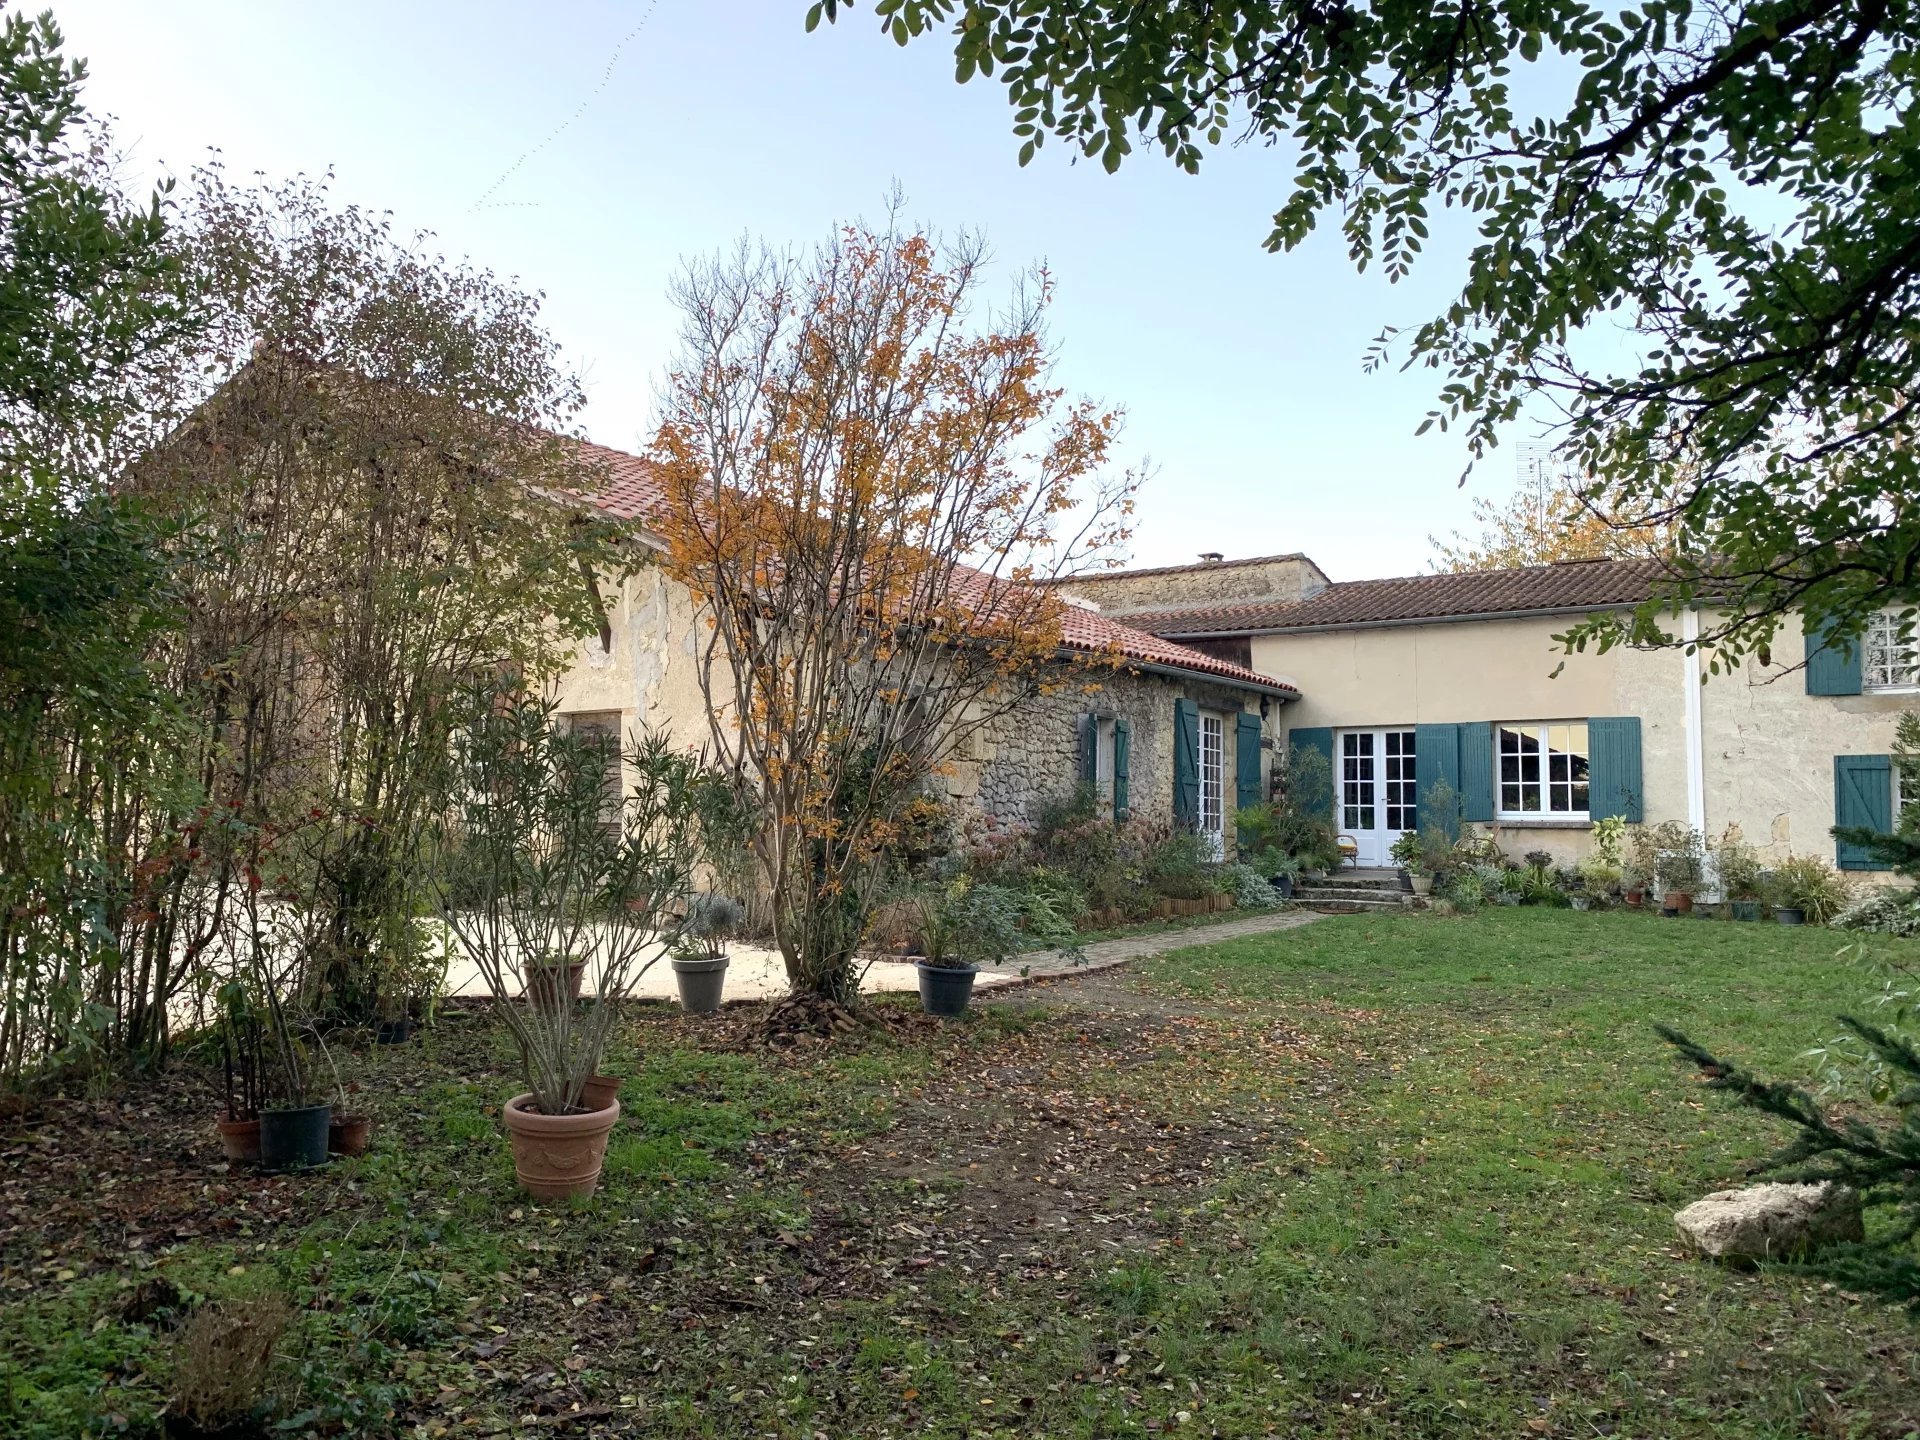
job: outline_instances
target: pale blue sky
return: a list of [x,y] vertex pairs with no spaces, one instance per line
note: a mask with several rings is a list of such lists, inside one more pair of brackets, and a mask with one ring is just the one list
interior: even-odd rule
[[[664,292],[679,259],[752,233],[779,244],[814,242],[838,218],[877,213],[897,180],[911,216],[942,227],[981,227],[1007,267],[1042,258],[1060,283],[1053,319],[1061,384],[1128,410],[1125,455],[1156,465],[1140,504],[1135,563],[1179,563],[1212,548],[1233,556],[1304,549],[1339,579],[1425,570],[1430,536],[1469,524],[1469,496],[1512,490],[1511,452],[1484,463],[1465,492],[1454,486],[1467,457],[1452,435],[1413,436],[1436,388],[1432,372],[1362,374],[1362,353],[1383,324],[1417,324],[1449,298],[1457,267],[1431,262],[1397,287],[1376,273],[1355,276],[1333,232],[1288,256],[1260,248],[1288,180],[1282,155],[1262,149],[1217,150],[1197,179],[1143,153],[1112,177],[1054,147],[1022,171],[998,84],[953,84],[950,49],[925,41],[901,50],[878,34],[869,7],[808,37],[798,0],[564,0],[550,4],[236,0],[53,0],[74,52],[91,61],[90,106],[111,115],[139,176],[187,170],[217,146],[233,175],[335,171],[338,197],[391,211],[401,228],[433,230],[439,246],[546,292],[548,323],[589,383],[588,433],[607,444],[634,449],[647,431],[654,381],[671,359],[675,321]],[[505,170],[579,110],[578,116],[476,207]],[[601,90],[609,59],[642,18]]]

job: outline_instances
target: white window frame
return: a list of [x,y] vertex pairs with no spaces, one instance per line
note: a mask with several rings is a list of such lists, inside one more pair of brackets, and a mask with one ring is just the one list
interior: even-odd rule
[[1862,691],[1885,694],[1920,693],[1920,632],[1914,619],[1906,622],[1906,635],[1902,635],[1902,620],[1907,611],[1886,609],[1872,615],[1862,639]]
[[1217,860],[1224,852],[1224,807],[1226,772],[1225,717],[1215,712],[1202,712],[1199,722],[1199,784],[1198,829],[1212,844]]
[[[1509,822],[1586,823],[1591,819],[1591,736],[1588,720],[1496,722],[1494,751],[1496,819]],[[1555,728],[1577,726],[1585,733],[1579,752],[1588,762],[1588,806],[1578,809],[1551,809],[1555,784],[1565,784],[1571,800],[1572,777],[1563,783],[1551,779],[1551,734]],[[1507,809],[1504,738],[1507,732],[1530,734],[1538,746],[1539,778],[1534,782],[1518,781],[1524,789],[1529,783],[1539,785],[1542,804],[1538,810]]]

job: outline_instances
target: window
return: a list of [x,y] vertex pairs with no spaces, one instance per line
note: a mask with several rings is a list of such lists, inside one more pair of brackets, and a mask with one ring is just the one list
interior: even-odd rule
[[602,825],[615,829],[620,825],[624,786],[621,756],[622,711],[572,713],[565,716],[567,733],[591,740],[605,755],[604,798],[602,812]]
[[1200,802],[1199,825],[1201,833],[1209,838],[1214,847],[1216,859],[1222,853],[1224,824],[1224,721],[1218,714],[1202,714],[1200,726]]
[[1920,689],[1920,644],[1916,643],[1912,620],[1903,622],[1904,611],[1883,610],[1874,615],[1866,631],[1862,676],[1862,687],[1869,690],[1897,690]]
[[1498,726],[1498,812],[1501,818],[1564,817],[1583,821],[1589,814],[1589,758],[1588,725],[1584,722],[1507,724]]

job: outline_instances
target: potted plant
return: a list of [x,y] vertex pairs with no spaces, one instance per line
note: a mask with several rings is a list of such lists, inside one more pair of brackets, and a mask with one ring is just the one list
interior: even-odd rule
[[981,965],[999,965],[1019,952],[1023,943],[1019,897],[1001,886],[978,883],[964,875],[919,896],[921,953],[914,956],[924,1012],[949,1019],[966,1013]]
[[1843,876],[1816,856],[1791,855],[1776,864],[1767,878],[1766,887],[1778,924],[1824,924],[1851,899],[1851,887]]
[[[702,789],[713,782],[694,757],[674,751],[662,732],[639,733],[623,757],[630,790],[611,798],[606,791],[607,754],[595,737],[570,733],[557,722],[555,703],[495,684],[470,690],[454,753],[460,784],[434,848],[433,879],[448,932],[484,977],[495,1013],[515,1040],[525,1086],[501,1110],[521,1187],[540,1199],[589,1194],[597,1187],[609,1136],[621,1113],[618,1099],[596,1078],[620,1006],[655,960],[681,943],[685,926],[682,899],[693,887]],[[576,1006],[560,983],[575,963],[595,971],[591,1002]]]
[[582,997],[587,958],[560,952],[548,952],[533,958],[527,964],[524,987],[530,1002],[549,1011],[563,1009],[579,1002]]
[[1691,912],[1694,896],[1701,887],[1704,869],[1703,849],[1699,833],[1677,822],[1669,821],[1652,828],[1651,834],[1655,851],[1654,877],[1662,898],[1662,914],[1672,916]]
[[1426,850],[1419,830],[1409,830],[1402,833],[1391,847],[1390,856],[1404,873],[1414,894],[1422,897],[1430,895],[1433,884],[1432,872],[1426,866]]
[[[260,1111],[259,1162],[268,1171],[300,1170],[325,1165],[331,1105],[315,1087],[304,1039],[310,1028],[299,1009],[309,960],[325,954],[312,911],[284,922],[278,913],[262,914],[260,884],[242,886],[245,954],[250,971],[248,990],[264,1036],[263,1103]],[[246,858],[250,882],[261,875],[265,851],[260,832],[254,831]]]
[[222,985],[217,995],[220,1006],[218,1032],[221,1047],[225,1110],[217,1125],[225,1157],[232,1163],[258,1164],[260,1157],[260,1115],[265,1103],[265,1029],[243,981],[235,977]]
[[745,907],[738,899],[704,892],[693,897],[686,917],[685,934],[688,941],[674,955],[671,962],[683,1010],[701,1015],[719,1010],[729,961],[725,942],[736,934],[745,920]]
[[1758,921],[1761,910],[1761,866],[1757,852],[1730,829],[1713,851],[1714,866],[1733,920]]

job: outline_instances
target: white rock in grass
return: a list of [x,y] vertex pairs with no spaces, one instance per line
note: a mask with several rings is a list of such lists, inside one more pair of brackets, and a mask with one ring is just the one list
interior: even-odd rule
[[1676,1213],[1674,1221],[1682,1239],[1704,1256],[1724,1260],[1755,1260],[1795,1256],[1831,1242],[1863,1240],[1864,1236],[1860,1199],[1853,1189],[1828,1182],[1808,1184],[1771,1183],[1713,1193]]

